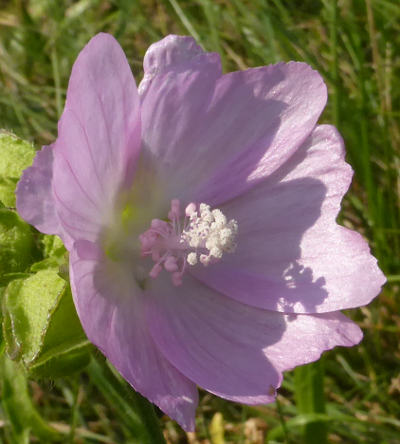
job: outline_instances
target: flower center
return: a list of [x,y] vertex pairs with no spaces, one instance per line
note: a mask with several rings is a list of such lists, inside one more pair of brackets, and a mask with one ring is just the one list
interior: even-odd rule
[[182,278],[187,265],[193,266],[200,262],[203,266],[207,266],[220,260],[225,252],[230,253],[235,250],[238,227],[236,220],[232,219],[228,221],[225,215],[218,209],[211,210],[210,206],[204,203],[197,204],[191,203],[186,207],[183,220],[181,216],[180,203],[178,199],[172,199],[171,208],[168,214],[168,220],[153,219],[149,228],[139,236],[142,257],[151,256],[155,264],[149,273],[149,277],[156,278],[163,268],[171,274],[171,279],[174,285],[178,286],[182,284]]

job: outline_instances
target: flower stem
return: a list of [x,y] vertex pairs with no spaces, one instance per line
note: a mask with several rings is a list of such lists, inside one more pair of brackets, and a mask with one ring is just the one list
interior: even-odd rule
[[101,355],[95,355],[92,360],[87,370],[91,380],[103,395],[113,406],[118,413],[120,419],[133,439],[140,444],[165,444],[165,440],[161,430],[159,420],[156,415],[153,405],[143,397],[132,389],[112,367],[106,361]]
[[[303,366],[295,369],[295,395],[298,414],[304,414],[308,415],[325,413],[325,402],[323,388],[323,376],[324,378],[323,364],[321,360],[314,363]],[[325,444],[327,441],[327,429],[326,422],[319,420],[311,420],[304,425],[302,432],[302,439],[305,444]]]

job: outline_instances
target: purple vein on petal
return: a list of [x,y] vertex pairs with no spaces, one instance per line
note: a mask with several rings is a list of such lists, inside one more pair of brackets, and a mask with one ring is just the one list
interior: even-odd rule
[[98,184],[100,187],[103,193],[104,196],[105,194],[104,186],[103,182],[100,178],[99,171],[98,173],[97,165],[94,160],[92,147],[85,127],[73,109],[69,109],[69,110],[76,119],[83,132],[84,136],[86,140],[86,144],[88,148],[88,150],[93,167],[94,171]]
[[81,190],[84,195],[86,196],[90,203],[94,206],[97,211],[100,211],[98,205],[93,199],[87,192],[78,179],[78,178],[69,161],[63,154],[64,153],[59,153],[57,154],[61,156],[68,166],[75,180],[75,181]]
[[69,212],[77,216],[82,219],[82,220],[91,223],[89,224],[93,224],[93,220],[90,219],[84,216],[80,213],[79,213],[75,210],[71,209],[65,202],[58,194],[55,188],[53,191],[55,197],[62,206]]

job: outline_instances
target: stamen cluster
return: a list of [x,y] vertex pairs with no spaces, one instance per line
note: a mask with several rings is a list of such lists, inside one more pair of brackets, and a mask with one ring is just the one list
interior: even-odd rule
[[199,204],[199,211],[196,211],[196,205],[192,203],[187,206],[185,213],[188,216],[190,220],[188,228],[183,231],[182,237],[195,251],[189,253],[187,260],[190,265],[194,265],[198,262],[197,254],[197,250],[207,250],[207,254],[203,253],[199,254],[199,259],[202,264],[206,266],[211,262],[218,260],[222,257],[224,252],[232,253],[236,247],[235,241],[238,230],[238,223],[233,219],[228,222],[226,216],[218,209],[211,210],[210,206],[203,203]]
[[225,252],[232,253],[236,247],[236,238],[238,231],[238,223],[233,219],[228,221],[225,215],[218,209],[211,210],[210,206],[204,203],[198,205],[191,203],[186,207],[183,221],[181,225],[180,204],[179,199],[172,199],[171,208],[168,214],[168,221],[157,219],[152,220],[150,228],[139,236],[142,256],[151,256],[155,264],[149,273],[149,277],[156,278],[163,268],[170,273],[173,284],[177,286],[182,284],[182,278],[187,265],[194,266],[199,262],[206,266],[220,260]]

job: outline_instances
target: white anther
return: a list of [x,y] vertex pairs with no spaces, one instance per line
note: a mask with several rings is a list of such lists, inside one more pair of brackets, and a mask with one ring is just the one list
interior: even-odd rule
[[187,263],[192,266],[196,265],[198,261],[197,256],[198,255],[194,252],[192,252],[188,254],[187,259]]
[[196,205],[193,203],[191,203],[186,207],[185,212],[186,216],[190,217],[192,214],[196,214]]
[[[210,206],[201,202],[196,212],[194,204],[189,204],[186,208],[185,214],[190,217],[190,221],[183,232],[182,237],[191,248],[198,250],[207,250],[208,254],[202,252],[199,257],[200,262],[206,266],[211,262],[222,258],[224,252],[232,252],[236,249],[237,222],[233,219],[228,222],[226,216],[218,209],[211,210]],[[191,251],[186,258],[188,265],[195,265],[198,261],[197,254]]]

